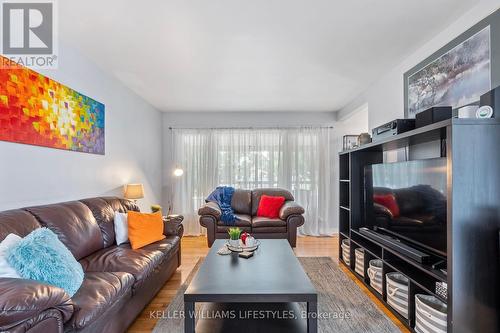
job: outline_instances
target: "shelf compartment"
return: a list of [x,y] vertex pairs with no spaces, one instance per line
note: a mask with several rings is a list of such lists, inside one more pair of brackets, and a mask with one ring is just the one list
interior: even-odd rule
[[351,242],[353,242],[359,246],[363,248],[369,253],[378,259],[382,259],[382,247],[360,236],[359,232],[354,231],[356,230],[351,230],[351,236],[352,234]]
[[[384,259],[387,259],[391,261],[395,259],[401,261],[417,270],[421,273],[424,273],[429,276],[438,281],[447,282],[447,276],[439,270],[435,269],[432,269],[429,265],[425,265],[417,262],[401,254],[394,250],[383,246],[384,250]],[[436,261],[439,259],[436,257]]]
[[442,281],[430,275],[426,274],[422,274],[422,271],[412,265],[409,264],[405,261],[391,254],[387,255],[384,251],[384,263],[389,267],[401,273],[407,277],[412,283],[427,293],[435,296],[442,301],[446,303],[447,301],[437,294],[436,295],[435,288],[436,282]]
[[340,182],[339,185],[339,205],[343,207],[350,208],[350,183],[344,182]]
[[350,225],[350,214],[349,210],[344,209],[340,208],[342,209],[339,209],[339,232],[343,233],[348,237]]
[[345,238],[349,238],[349,236],[347,232],[340,231],[339,234],[340,232],[340,236],[341,235]]
[[343,155],[339,155],[339,178],[343,180],[349,180],[350,178],[350,174],[349,169],[350,171],[350,155],[348,154],[341,154]]
[[[416,269],[430,276],[439,281],[443,282],[447,282],[447,276],[439,270],[433,269],[429,266],[417,262],[382,244],[376,244],[383,248],[385,254],[391,258],[395,257]],[[364,235],[359,232],[358,230],[352,229],[351,232],[364,239],[371,243],[374,243],[371,239]],[[436,256],[435,259],[439,259],[441,258]]]

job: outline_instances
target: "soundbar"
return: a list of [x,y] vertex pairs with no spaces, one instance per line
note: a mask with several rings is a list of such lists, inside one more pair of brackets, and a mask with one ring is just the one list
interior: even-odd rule
[[359,229],[359,232],[365,236],[378,242],[393,250],[414,260],[420,263],[425,264],[429,263],[431,259],[431,256],[412,247],[400,242],[400,241],[390,236],[381,234],[381,233],[371,230],[364,227]]

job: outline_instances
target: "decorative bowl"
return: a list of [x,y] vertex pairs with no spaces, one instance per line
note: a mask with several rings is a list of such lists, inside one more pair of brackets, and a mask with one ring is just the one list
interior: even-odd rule
[[253,251],[254,251],[259,247],[260,243],[260,241],[256,239],[255,242],[256,243],[252,246],[245,246],[240,239],[239,246],[235,246],[231,245],[229,241],[226,242],[226,245],[228,249],[234,252]]

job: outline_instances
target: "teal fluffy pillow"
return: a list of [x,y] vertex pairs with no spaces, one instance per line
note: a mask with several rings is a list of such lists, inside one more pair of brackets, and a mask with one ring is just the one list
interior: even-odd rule
[[64,289],[72,297],[80,287],[83,281],[84,275],[82,267],[76,260],[71,253],[52,231],[46,228],[40,228],[35,230],[25,237],[16,245],[10,248],[7,252],[7,260],[12,267],[25,279],[29,279],[37,281]]

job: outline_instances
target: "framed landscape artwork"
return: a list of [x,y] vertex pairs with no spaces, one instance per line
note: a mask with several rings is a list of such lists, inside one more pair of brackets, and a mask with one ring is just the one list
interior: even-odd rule
[[[0,69],[0,140],[67,150],[104,155],[105,151],[105,108],[103,104],[43,75],[25,67],[11,64],[7,67]],[[2,57],[1,62],[9,61]]]
[[407,80],[408,90],[407,110],[409,118],[414,118],[415,114],[434,106],[451,106],[455,108],[463,106],[479,101],[480,96],[491,89],[490,35],[490,27],[488,26],[476,34],[453,48],[418,71],[410,75]]
[[404,74],[404,96],[405,118],[413,118],[418,113],[434,106],[450,106],[454,109],[469,105],[478,105],[480,96],[500,85],[500,25],[500,11],[496,11],[457,37],[416,66]]

